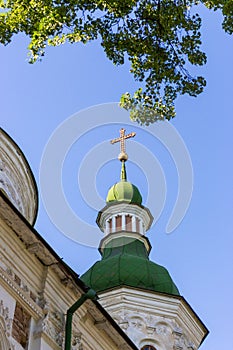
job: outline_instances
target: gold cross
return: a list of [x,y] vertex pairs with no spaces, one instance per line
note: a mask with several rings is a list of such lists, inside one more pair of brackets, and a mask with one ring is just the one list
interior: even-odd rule
[[117,138],[110,141],[111,145],[112,144],[119,142],[120,142],[120,151],[123,153],[125,153],[125,141],[126,139],[134,137],[136,134],[137,133],[133,132],[129,134],[125,135],[125,130],[126,129],[122,128],[120,130],[120,137]]

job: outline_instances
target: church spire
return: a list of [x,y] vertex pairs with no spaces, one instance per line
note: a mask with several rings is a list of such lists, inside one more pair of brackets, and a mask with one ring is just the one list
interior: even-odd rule
[[125,161],[122,161],[121,176],[121,181],[127,181],[127,176],[125,164]]
[[118,157],[122,164],[121,169],[121,174],[120,179],[121,181],[113,185],[108,192],[106,200],[107,203],[114,204],[121,202],[125,202],[133,204],[141,205],[142,201],[141,195],[137,187],[129,182],[127,180],[126,168],[125,163],[128,158],[127,152],[126,154],[125,140],[133,137],[137,134],[134,131],[126,135],[125,133],[126,129],[122,128],[120,130],[120,137],[114,139],[109,142],[113,144],[120,142],[120,153]]

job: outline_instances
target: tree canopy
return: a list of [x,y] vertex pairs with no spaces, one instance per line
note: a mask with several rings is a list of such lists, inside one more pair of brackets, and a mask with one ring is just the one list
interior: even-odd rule
[[15,34],[22,32],[30,37],[29,51],[30,55],[29,62],[33,63],[44,57],[46,45],[57,46],[66,42],[73,43],[81,42],[86,43],[99,38],[106,55],[115,65],[123,65],[126,59],[130,61],[131,67],[130,71],[133,75],[135,80],[140,82],[141,86],[134,94],[126,93],[121,97],[120,105],[130,111],[130,117],[137,122],[144,124],[152,123],[157,120],[169,119],[175,116],[175,108],[174,103],[178,95],[185,95],[196,96],[202,92],[207,82],[202,76],[193,76],[187,68],[193,65],[199,66],[206,63],[206,55],[201,50],[201,19],[198,13],[197,5],[201,3],[210,9],[223,11],[223,29],[231,35],[233,31],[233,0],[100,0],[0,0],[0,41],[3,45],[7,45]]

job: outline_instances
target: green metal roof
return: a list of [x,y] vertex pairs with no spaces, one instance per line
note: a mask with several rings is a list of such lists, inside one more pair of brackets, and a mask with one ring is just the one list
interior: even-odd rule
[[129,203],[141,205],[142,201],[142,198],[140,193],[137,187],[129,182],[127,180],[125,165],[125,162],[122,162],[121,177],[121,181],[113,185],[108,192],[108,194],[106,200],[107,203],[122,202],[127,202]]
[[83,282],[92,288],[98,293],[115,287],[126,286],[166,293],[175,295],[179,295],[179,291],[165,268],[149,260],[147,252],[143,243],[137,239],[133,240],[125,237],[120,237],[118,246],[116,243],[117,238],[110,241],[108,247],[104,249],[102,260],[95,263],[81,278]]

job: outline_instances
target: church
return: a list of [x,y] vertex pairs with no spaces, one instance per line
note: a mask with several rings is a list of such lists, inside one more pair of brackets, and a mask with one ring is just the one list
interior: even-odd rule
[[125,139],[135,136],[135,132],[127,135],[124,129],[120,129],[120,137],[111,142],[120,142],[121,151],[118,158],[121,164],[119,168],[120,180],[109,189],[106,199],[106,206],[99,211],[96,222],[104,236],[99,245],[101,259],[92,265],[87,272],[80,276],[63,261],[34,228],[38,209],[38,192],[34,177],[25,156],[16,143],[4,130],[0,129],[0,350],[116,350],[198,350],[209,331],[179,291],[166,268],[151,261],[149,257],[151,245],[146,235],[153,221],[149,208],[144,207],[139,188],[127,181],[126,161],[128,157],[125,151]]

